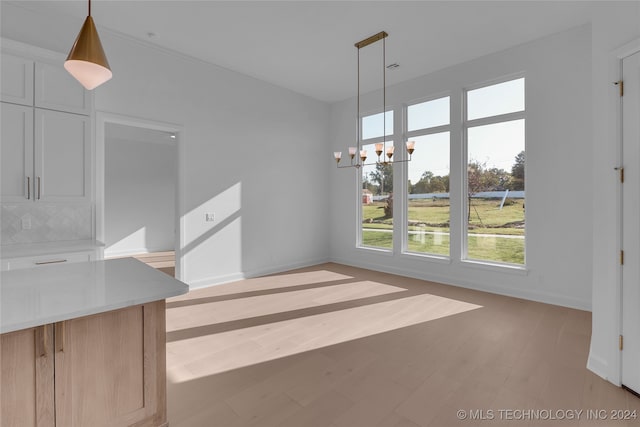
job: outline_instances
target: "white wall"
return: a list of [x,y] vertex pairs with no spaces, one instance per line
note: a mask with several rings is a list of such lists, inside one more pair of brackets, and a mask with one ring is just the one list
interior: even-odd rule
[[[159,132],[149,132],[149,137],[158,140],[148,141],[126,139],[126,130],[118,133],[117,138],[110,130],[119,125],[110,124],[106,125],[105,151],[105,256],[116,256],[173,250],[175,242],[175,216],[177,165],[177,150],[175,141],[161,136]],[[131,128],[126,125],[121,128]]]
[[[527,155],[526,254],[527,272],[492,269],[462,262],[453,257],[450,263],[414,255],[403,255],[397,247],[391,256],[374,250],[354,247],[357,230],[355,170],[333,170],[331,174],[332,214],[331,258],[338,262],[504,294],[586,309],[591,308],[591,273],[587,267],[592,257],[592,200],[590,168],[593,162],[591,148],[591,26],[583,26],[578,28],[443,70],[387,89],[388,104],[396,105],[447,92],[451,94],[452,111],[460,111],[462,88],[524,71],[526,78],[526,147]],[[331,106],[331,142],[334,150],[344,150],[354,138],[353,123],[354,99]],[[452,137],[451,192],[461,200],[462,188],[461,139],[458,114],[452,114]],[[452,199],[452,224],[462,224],[461,202]],[[363,100],[363,111],[372,110],[378,97],[367,96]]]
[[[183,233],[184,279],[192,285],[203,285],[325,260],[328,256],[327,217],[327,171],[323,163],[311,160],[326,158],[328,107],[322,103],[238,74],[136,45],[128,41],[106,35],[102,43],[110,46],[109,60],[115,71],[122,69],[122,77],[116,76],[96,92],[96,109],[181,124],[185,130],[180,136],[184,157],[184,228]],[[205,223],[205,212],[215,213],[216,222]]]
[[[113,79],[95,90],[95,108],[99,111],[181,125],[180,146],[183,198],[183,251],[184,262],[183,279],[194,287],[328,260],[328,171],[326,167],[329,107],[323,103],[237,73],[157,49],[101,30],[100,35],[114,73]],[[80,20],[56,16],[55,27],[48,16],[2,3],[2,36],[41,47],[64,52],[82,24]],[[216,219],[214,223],[205,223],[205,212],[214,212]]]

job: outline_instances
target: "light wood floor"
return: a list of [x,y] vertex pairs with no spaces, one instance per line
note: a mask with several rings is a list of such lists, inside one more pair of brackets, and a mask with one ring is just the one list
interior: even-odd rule
[[[167,302],[168,417],[171,427],[229,427],[252,426],[330,427],[503,426],[639,426],[640,421],[587,420],[586,412],[572,420],[536,420],[534,411],[524,420],[524,413],[499,411],[504,410],[636,410],[640,418],[640,399],[594,375],[585,368],[589,346],[591,315],[587,312],[516,299],[333,264],[324,265],[197,290]],[[458,420],[457,410],[472,411],[492,420]],[[539,418],[548,418],[544,412],[537,412]]]
[[[164,252],[157,252],[134,255],[130,256],[153,267],[173,277],[175,276],[175,251],[166,251]],[[118,257],[111,257],[114,258],[120,258]]]

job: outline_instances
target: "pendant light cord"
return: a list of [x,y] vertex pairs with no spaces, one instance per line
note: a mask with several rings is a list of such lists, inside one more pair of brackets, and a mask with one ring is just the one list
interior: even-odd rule
[[91,16],[91,0],[88,0],[88,16]]

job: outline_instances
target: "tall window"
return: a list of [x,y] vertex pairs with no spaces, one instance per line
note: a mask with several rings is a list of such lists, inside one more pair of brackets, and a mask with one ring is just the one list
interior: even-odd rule
[[523,265],[525,261],[525,78],[520,78],[466,92],[466,115],[464,125],[466,132],[467,162],[466,197],[466,259]]
[[[361,245],[367,247],[391,249],[393,245],[393,169],[391,164],[380,163],[362,167],[361,186],[362,205],[361,214]],[[387,137],[393,135],[393,111],[387,111],[386,114],[380,113],[362,118],[362,149],[366,150],[367,158],[366,163],[375,163],[377,159],[375,151],[375,143],[381,143],[385,132]],[[386,140],[386,146],[393,146],[393,141]]]
[[450,101],[449,96],[437,99],[407,106],[407,139],[415,142],[415,151],[412,156],[412,161],[407,163],[408,179],[407,188],[408,192],[407,209],[407,251],[413,252],[448,256],[450,251],[450,196],[449,192],[450,154]]

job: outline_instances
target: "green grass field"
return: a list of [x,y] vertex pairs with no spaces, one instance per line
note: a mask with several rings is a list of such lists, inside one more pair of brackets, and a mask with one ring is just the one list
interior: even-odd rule
[[[524,238],[502,237],[500,236],[524,236],[524,200],[515,200],[510,203],[506,203],[502,210],[498,209],[501,201],[473,199],[470,212],[468,244],[468,259],[484,260],[518,264],[524,264]],[[408,211],[409,229],[408,249],[413,252],[443,255],[449,255],[449,200],[418,200],[409,202]],[[386,230],[393,230],[393,219],[384,217],[384,202],[375,202],[369,205],[363,205],[363,229],[362,238],[364,246],[392,248],[392,233]],[[413,231],[424,231],[425,233],[410,233]]]

